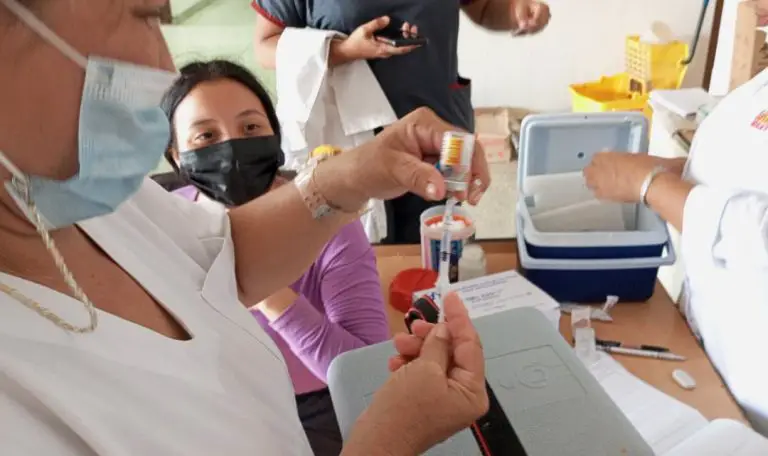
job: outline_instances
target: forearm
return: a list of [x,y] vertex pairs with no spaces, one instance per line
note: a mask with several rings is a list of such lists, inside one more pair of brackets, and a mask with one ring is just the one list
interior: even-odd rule
[[330,45],[328,63],[329,67],[333,67],[345,64],[360,59],[360,57],[354,55],[348,47],[348,43],[345,38],[338,37],[331,39]]
[[498,31],[503,31],[516,30],[518,26],[513,13],[514,5],[517,0],[475,0],[464,7],[464,11],[472,21],[489,30]]
[[276,24],[264,16],[268,13],[258,10],[259,13],[256,19],[254,30],[254,55],[257,62],[264,68],[273,70],[276,68],[277,48],[280,39],[285,28],[284,26]]
[[683,217],[686,200],[691,191],[694,187],[693,183],[689,182],[674,174],[665,172],[657,176],[651,184],[646,195],[646,199],[649,205],[661,218],[669,223],[677,230],[682,232],[683,228]]
[[275,308],[284,308],[278,318],[269,318],[271,326],[287,343],[291,349],[318,378],[325,380],[331,362],[340,354],[372,344],[388,340],[390,336],[375,255],[360,223],[356,221],[345,226],[326,246],[321,256],[316,259],[310,274],[303,277],[302,283],[315,283],[320,285],[320,302],[314,302],[289,290],[277,293],[277,299],[269,298],[265,301]]
[[[276,51],[278,42],[282,34],[278,34],[267,38],[256,38],[254,48],[257,60],[262,67],[274,70],[276,67]],[[331,40],[329,50],[328,63],[329,67],[333,67],[345,64],[360,59],[352,54],[346,45],[345,39],[339,37]]]
[[366,346],[366,342],[349,331],[341,324],[331,321],[328,317],[313,306],[305,297],[301,295],[275,319],[265,314],[270,321],[272,328],[284,339],[291,349],[312,373],[323,381],[327,381],[327,374],[330,364],[339,354]]
[[257,61],[263,68],[273,70],[276,68],[276,51],[278,42],[282,34],[278,34],[265,38],[256,38],[254,44],[255,57]]
[[[247,305],[257,303],[277,290],[294,282],[315,259],[326,242],[342,227],[356,218],[357,214],[336,212],[320,219],[314,219],[296,186],[290,183],[229,212],[232,237],[234,245],[236,274],[242,301]],[[318,168],[315,175],[319,188],[337,188],[337,191],[322,192],[331,202],[343,199],[332,196],[344,191],[342,183],[330,182],[325,186],[320,185],[320,173],[325,169],[332,177],[331,163],[323,163]]]
[[368,418],[366,412],[356,422],[349,437],[345,443],[340,456],[418,456],[419,452],[415,450],[401,433],[397,431],[397,427],[394,423],[398,416],[393,416],[391,421],[378,422]]

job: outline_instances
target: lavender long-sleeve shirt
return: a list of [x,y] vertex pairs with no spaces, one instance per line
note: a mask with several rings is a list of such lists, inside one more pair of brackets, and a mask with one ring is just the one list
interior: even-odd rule
[[[389,332],[374,252],[360,222],[353,222],[341,229],[338,234],[327,243],[316,260],[305,274],[291,287],[298,296],[294,303],[277,319],[271,323],[255,308],[252,313],[282,352],[297,395],[326,388],[327,370],[332,360],[338,355],[347,351],[389,339]],[[189,186],[173,192],[192,201],[197,199],[197,191]]]

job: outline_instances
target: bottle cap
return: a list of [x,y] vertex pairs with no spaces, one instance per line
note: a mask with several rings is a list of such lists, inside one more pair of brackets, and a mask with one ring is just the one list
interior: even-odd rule
[[470,243],[465,245],[462,250],[462,259],[466,259],[470,261],[481,261],[485,258],[485,253],[481,246],[477,244]]
[[397,310],[406,313],[412,307],[413,299],[413,295],[415,292],[434,288],[438,277],[437,272],[430,269],[415,268],[402,271],[396,275],[390,285],[389,291],[390,295],[390,305]]

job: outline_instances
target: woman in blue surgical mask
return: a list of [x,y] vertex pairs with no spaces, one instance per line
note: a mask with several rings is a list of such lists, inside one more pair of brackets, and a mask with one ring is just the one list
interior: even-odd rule
[[[0,207],[0,449],[5,454],[108,455],[118,454],[253,455],[308,455],[312,453],[298,418],[293,390],[280,352],[241,303],[254,303],[295,281],[333,235],[354,218],[369,198],[389,199],[409,191],[434,200],[445,197],[445,185],[437,169],[421,161],[437,155],[441,133],[454,128],[424,109],[402,119],[370,143],[308,167],[293,182],[229,211],[206,208],[171,195],[145,176],[157,165],[169,141],[169,123],[158,102],[175,76],[158,22],[163,0],[0,0]],[[486,408],[482,349],[462,303],[453,296],[446,304],[446,324],[416,326],[415,335],[395,339],[399,354],[389,362],[394,375],[371,400],[370,405],[345,442],[342,455],[419,454],[476,419]]]

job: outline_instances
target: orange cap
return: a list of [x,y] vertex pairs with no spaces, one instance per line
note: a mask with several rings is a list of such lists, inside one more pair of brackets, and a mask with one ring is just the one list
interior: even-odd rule
[[437,272],[430,269],[414,268],[401,271],[395,276],[390,285],[389,294],[390,292],[390,305],[398,311],[405,313],[411,308],[413,300],[413,293],[419,291],[429,289],[434,287],[438,277]]
[[322,145],[315,148],[311,153],[311,157],[314,158],[327,157],[331,157],[337,155],[341,153],[341,149],[335,146],[329,145]]

